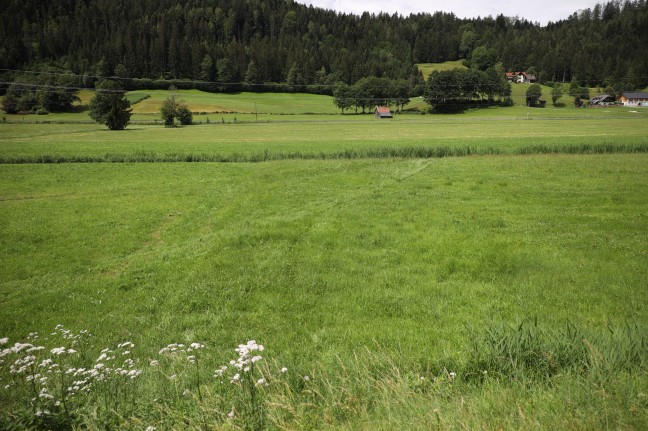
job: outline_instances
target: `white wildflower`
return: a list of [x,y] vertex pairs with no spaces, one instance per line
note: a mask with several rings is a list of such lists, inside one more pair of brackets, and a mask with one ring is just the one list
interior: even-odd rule
[[454,372],[450,372],[449,375],[450,380],[454,380],[456,377],[456,373]]
[[0,345],[4,345],[8,343],[9,342],[9,338],[7,337],[3,337],[5,338],[0,338]]
[[150,366],[155,366],[159,365],[159,361],[157,360],[150,360],[149,363]]
[[58,347],[60,348],[55,348],[51,350],[51,353],[55,355],[60,355],[66,353],[66,348],[64,347]]
[[48,399],[54,399],[54,397],[48,393],[47,389],[46,388],[42,388],[39,394],[39,398]]
[[266,384],[266,380],[264,378],[260,378],[260,380],[259,378],[256,384],[257,386],[261,386]]
[[307,375],[303,377],[303,380],[306,381],[310,381],[310,377]]
[[288,368],[284,367],[281,369],[282,374],[283,373],[284,373],[288,372]]

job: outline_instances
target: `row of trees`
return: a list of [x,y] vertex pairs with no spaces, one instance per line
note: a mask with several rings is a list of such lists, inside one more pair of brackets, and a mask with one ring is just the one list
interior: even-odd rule
[[526,70],[535,66],[540,81],[578,82],[580,86],[617,85],[624,91],[648,85],[648,4],[646,0],[612,1],[584,10],[544,27],[523,19],[504,16],[464,19],[445,13],[408,15],[366,14],[358,16],[305,6],[290,0],[159,0],[154,2],[111,0],[5,0],[0,18],[0,69],[34,69],[41,64],[53,65],[84,77],[83,86],[89,86],[100,77],[183,79],[221,83],[220,91],[238,91],[237,83],[282,83],[292,86],[320,85],[329,88],[340,81],[350,85],[369,76],[399,80],[410,79],[413,64],[462,59],[482,71],[501,62],[506,70]]
[[74,79],[68,74],[52,74],[30,73],[17,75],[12,83],[6,88],[6,92],[2,102],[2,108],[6,113],[13,114],[20,112],[43,113],[71,110],[74,102],[79,100],[76,94],[78,88],[75,84]]
[[511,95],[511,84],[507,81],[503,72],[494,67],[490,67],[484,71],[476,69],[456,69],[445,71],[435,71],[429,76],[425,90],[424,98],[427,103],[436,107],[465,105],[483,101],[494,102],[497,96],[499,102],[509,103]]
[[360,80],[352,86],[344,83],[339,83],[335,86],[334,93],[334,102],[337,107],[341,109],[342,113],[346,110],[354,108],[357,114],[360,109],[364,114],[367,108],[372,108],[378,105],[393,106],[397,106],[399,110],[405,105],[410,102],[410,94],[412,89],[409,83],[404,80],[391,80],[387,78],[367,77]]

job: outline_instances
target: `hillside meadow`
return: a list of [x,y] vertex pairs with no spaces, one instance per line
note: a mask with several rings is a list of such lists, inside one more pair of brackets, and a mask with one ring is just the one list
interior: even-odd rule
[[[0,339],[0,428],[75,429],[368,429],[645,429],[648,425],[647,327],[648,231],[648,123],[645,110],[556,109],[532,110],[513,106],[449,116],[404,114],[384,123],[367,116],[320,114],[278,115],[264,122],[248,117],[175,128],[140,122],[119,133],[88,123],[32,123],[15,118],[0,126]],[[32,354],[15,342],[37,346]]]

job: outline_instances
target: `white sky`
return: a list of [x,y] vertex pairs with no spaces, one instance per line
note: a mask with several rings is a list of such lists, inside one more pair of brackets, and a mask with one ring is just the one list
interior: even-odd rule
[[353,1],[331,0],[295,0],[299,3],[347,13],[361,14],[365,11],[372,13],[386,12],[390,14],[397,12],[405,17],[412,13],[427,12],[432,14],[438,11],[451,12],[460,18],[471,18],[491,16],[495,17],[501,13],[510,17],[518,16],[533,22],[538,22],[542,25],[546,25],[548,21],[556,21],[567,18],[573,13],[581,9],[592,8],[598,3],[605,3],[607,0],[537,0],[533,1],[499,0],[456,0],[452,1],[444,0],[419,1],[409,0],[361,0]]

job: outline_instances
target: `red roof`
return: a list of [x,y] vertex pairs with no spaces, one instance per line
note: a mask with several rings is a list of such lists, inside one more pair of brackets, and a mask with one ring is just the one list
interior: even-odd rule
[[377,106],[376,109],[379,113],[390,113],[390,109],[388,107],[384,106]]

